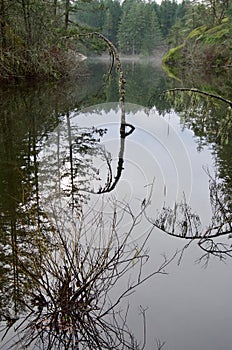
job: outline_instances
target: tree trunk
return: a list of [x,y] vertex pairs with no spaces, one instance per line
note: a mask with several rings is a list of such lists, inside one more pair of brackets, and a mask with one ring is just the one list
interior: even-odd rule
[[55,18],[57,14],[57,0],[54,0],[53,5],[53,12]]
[[1,32],[1,50],[3,57],[7,47],[6,30],[6,15],[5,4],[5,0],[1,0],[0,9],[0,14]]
[[69,14],[70,0],[66,0],[65,3],[65,29],[69,28],[68,27],[69,19]]
[[31,44],[32,40],[32,33],[31,28],[30,13],[28,7],[29,6],[29,2],[27,2],[24,0],[22,0],[22,4],[24,20],[25,27],[27,38],[28,44]]

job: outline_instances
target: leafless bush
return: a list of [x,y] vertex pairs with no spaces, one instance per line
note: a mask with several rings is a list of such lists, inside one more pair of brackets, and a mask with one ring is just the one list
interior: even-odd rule
[[[56,249],[50,250],[43,246],[43,254],[34,254],[19,261],[20,267],[28,277],[31,282],[31,289],[28,293],[30,297],[30,302],[25,302],[28,312],[21,321],[17,321],[14,325],[16,333],[13,343],[6,340],[6,344],[11,348],[38,347],[42,349],[144,349],[146,341],[145,311],[142,310],[142,323],[144,331],[144,338],[141,343],[137,342],[126,322],[129,306],[123,300],[131,294],[136,288],[154,275],[165,274],[165,268],[174,259],[175,255],[169,260],[165,258],[162,264],[148,275],[143,274],[143,266],[149,260],[146,244],[155,225],[150,225],[144,236],[143,241],[139,244],[131,239],[134,229],[143,229],[145,206],[136,215],[127,204],[112,202],[113,211],[107,222],[104,212],[93,212],[92,209],[75,218],[75,213],[69,216],[67,212],[63,211],[64,216],[57,216],[54,210],[54,221],[53,242],[56,242]],[[122,222],[128,222],[125,233],[120,232],[120,226]],[[6,333],[13,324],[6,326]],[[33,270],[26,267],[34,265]],[[45,242],[41,240],[41,246]]]

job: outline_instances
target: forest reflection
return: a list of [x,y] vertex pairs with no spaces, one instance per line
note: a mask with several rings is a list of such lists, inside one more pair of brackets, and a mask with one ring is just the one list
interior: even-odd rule
[[[122,174],[123,169],[126,138],[136,130],[134,126],[126,121],[126,112],[124,103],[116,106],[110,104],[108,105],[100,105],[85,111],[84,114],[91,115],[103,115],[112,112],[119,113],[118,134],[115,135],[117,140],[115,147],[119,148],[116,164],[112,164],[112,157],[114,157],[104,144],[103,139],[106,134],[109,133],[109,127],[85,126],[80,125],[78,113],[71,116],[68,113],[55,130],[49,137],[40,156],[40,166],[39,175],[40,191],[44,200],[48,202],[56,197],[60,200],[63,195],[68,198],[69,205],[81,211],[83,203],[87,203],[91,194],[103,194],[114,190]],[[100,166],[99,161],[102,163]]]
[[215,156],[215,166],[217,167],[218,175],[225,184],[229,196],[231,197],[232,181],[231,153],[232,145],[232,141],[231,137],[232,131],[232,121],[231,100],[227,99],[220,95],[216,98],[209,95],[204,95],[195,91],[178,88],[176,89],[170,90],[163,94],[162,97],[169,102],[180,116],[180,121],[183,129],[187,128],[193,131],[195,136],[199,152],[205,147],[211,147]]
[[[199,91],[195,89],[176,88],[164,92],[163,98],[167,99],[173,106],[180,116],[180,121],[183,128],[192,129],[197,140],[198,148],[199,152],[210,144],[213,149],[215,154],[221,154],[216,156],[216,174],[212,175],[208,168],[205,169],[209,179],[209,194],[212,213],[211,223],[205,229],[201,227],[200,217],[200,213],[194,213],[184,197],[182,203],[175,203],[173,208],[164,207],[159,216],[154,222],[154,224],[169,235],[189,240],[189,242],[198,241],[198,246],[203,250],[204,254],[199,260],[207,265],[211,255],[217,256],[222,260],[232,256],[231,244],[227,239],[231,238],[232,228],[232,192],[231,151],[232,118],[231,101],[221,96]],[[190,245],[188,243],[184,249]]]
[[[79,114],[82,106],[88,105],[91,99],[75,98],[83,93],[79,89],[73,95],[71,107],[67,108],[65,98],[47,102],[49,109],[40,103],[39,93],[18,97],[9,107],[4,106],[5,118],[1,119],[1,253],[1,332],[3,349],[36,346],[42,349],[144,349],[146,341],[146,311],[141,307],[141,326],[144,330],[144,339],[137,341],[127,323],[128,305],[122,313],[121,305],[134,289],[154,276],[164,274],[168,265],[176,259],[180,261],[188,246],[196,242],[202,253],[201,262],[207,264],[212,254],[222,260],[231,256],[232,215],[231,186],[232,182],[231,161],[231,108],[222,102],[194,94],[183,92],[170,93],[166,95],[168,101],[160,100],[158,111],[161,115],[173,108],[180,116],[183,129],[188,128],[194,131],[199,151],[209,145],[213,149],[217,171],[215,176],[207,168],[212,215],[211,221],[206,228],[201,223],[201,213],[194,211],[184,196],[182,202],[175,202],[171,208],[165,204],[158,214],[153,208],[151,199],[153,188],[152,182],[146,197],[138,198],[139,209],[135,211],[129,203],[110,199],[111,213],[104,213],[104,195],[113,191],[119,183],[124,171],[126,152],[126,143],[136,131],[136,126],[128,122],[123,106],[117,107],[120,117],[116,126],[117,134],[117,149],[114,155],[101,144],[110,129],[106,126],[84,126],[72,122]],[[146,263],[149,259],[148,247],[151,233],[157,229],[170,236],[178,238],[184,242],[184,247],[167,258],[147,276]],[[92,195],[101,195],[102,200],[101,210],[95,211],[86,205]],[[92,102],[100,102],[110,91],[100,89],[92,94]],[[113,105],[96,105],[92,112],[99,114],[109,113]],[[135,230],[143,232],[142,241],[130,240]],[[16,109],[19,117],[20,128],[14,126]],[[149,114],[148,108],[140,107],[140,111]],[[118,287],[119,291],[116,299],[114,290]],[[131,109],[126,112],[132,114],[136,111]]]

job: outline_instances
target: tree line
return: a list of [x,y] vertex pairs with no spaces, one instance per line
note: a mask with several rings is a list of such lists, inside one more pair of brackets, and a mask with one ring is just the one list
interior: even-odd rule
[[[102,50],[106,46],[99,44],[99,40],[87,38],[87,34],[93,31],[98,31],[107,37],[118,49],[123,54],[151,55],[156,48],[165,43],[171,46],[177,45],[192,29],[202,25],[211,25],[222,22],[226,16],[230,15],[231,0],[205,0],[201,2],[185,0],[178,4],[176,0],[164,0],[159,4],[154,1],[145,2],[144,0],[126,0],[122,2],[118,0],[47,0],[43,1],[35,0],[22,0],[14,1],[0,0],[0,79],[8,80],[12,78],[17,79],[23,77],[58,78],[66,75],[79,64],[74,52],[78,51],[88,54],[90,49],[96,51]],[[74,36],[80,39],[71,41],[66,39]]]
[[148,2],[141,0],[126,0],[121,3],[116,0],[92,0],[94,1],[82,3],[80,10],[73,16],[77,22],[81,23],[88,28],[94,28],[102,33],[111,40],[121,53],[126,54],[141,54],[146,55],[151,54],[156,48],[164,43],[171,28],[179,17],[183,16],[185,12],[185,0],[180,5],[175,1],[165,0],[158,4],[154,1]]

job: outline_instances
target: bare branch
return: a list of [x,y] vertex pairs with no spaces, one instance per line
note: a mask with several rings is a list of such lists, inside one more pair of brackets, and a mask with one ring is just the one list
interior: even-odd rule
[[204,91],[194,88],[176,88],[172,89],[169,89],[162,92],[161,95],[170,92],[176,92],[180,91],[187,92],[191,92],[201,94],[206,96],[215,98],[228,104],[229,104],[230,107],[232,107],[232,101],[229,100],[219,95],[214,94]]

